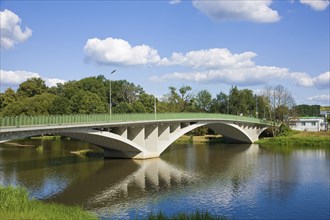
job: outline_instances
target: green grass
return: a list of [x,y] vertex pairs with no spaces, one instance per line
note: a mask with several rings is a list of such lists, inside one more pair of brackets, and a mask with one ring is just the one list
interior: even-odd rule
[[51,219],[78,219],[87,220],[91,219],[95,220],[97,217],[79,207],[72,207],[51,203],[44,203],[40,201],[36,200],[32,200],[28,198],[28,193],[26,189],[22,188],[6,187],[0,186],[0,219]]
[[191,214],[184,213],[180,213],[169,216],[166,215],[161,212],[160,212],[157,214],[152,214],[148,216],[148,219],[151,220],[224,220],[228,218],[221,216],[217,216],[209,214],[207,211],[203,212],[197,211]]
[[286,136],[282,136],[270,138],[260,139],[260,140],[255,143],[257,143],[264,146],[288,146],[309,147],[319,147],[330,148],[330,132],[306,132],[292,131]]

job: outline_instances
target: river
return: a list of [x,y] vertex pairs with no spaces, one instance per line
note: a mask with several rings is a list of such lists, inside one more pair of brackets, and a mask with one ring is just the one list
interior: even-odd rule
[[97,158],[82,158],[69,152],[82,149],[93,148],[94,146],[76,140],[62,139],[41,140],[37,139],[27,139],[17,142],[19,145],[0,144],[0,184],[22,186],[26,187],[30,193],[30,197],[50,202],[74,205],[79,205],[105,219],[136,219],[145,218],[148,214],[162,212],[169,215],[179,212],[207,211],[212,214],[238,219],[330,219],[330,149],[315,149],[289,148],[280,151],[265,149],[257,145],[195,144],[174,144],[163,153],[160,158],[147,160],[120,160]]

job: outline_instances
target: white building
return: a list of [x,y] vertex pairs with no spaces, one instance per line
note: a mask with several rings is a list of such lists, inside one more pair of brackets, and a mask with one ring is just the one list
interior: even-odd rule
[[295,130],[304,131],[323,131],[327,130],[327,126],[326,123],[325,118],[319,117],[301,117],[303,118],[299,118],[291,119],[289,124],[291,129]]

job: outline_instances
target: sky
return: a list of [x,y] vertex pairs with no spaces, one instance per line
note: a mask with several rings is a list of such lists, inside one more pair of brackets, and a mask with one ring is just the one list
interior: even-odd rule
[[[82,1],[0,0],[1,39],[0,88],[2,93],[9,87],[15,89],[29,77],[42,77],[48,86],[53,86],[57,83],[81,79],[86,77],[102,75],[111,80],[126,80],[143,87],[146,92],[160,97],[169,91],[168,87],[192,86],[194,94],[206,88],[214,97],[221,92],[228,93],[232,86],[236,86],[240,89],[250,89],[258,95],[266,86],[282,85],[291,92],[297,104],[314,104],[330,106],[330,49],[329,0],[204,0],[105,1]],[[110,74],[113,70],[117,70],[114,74]]]

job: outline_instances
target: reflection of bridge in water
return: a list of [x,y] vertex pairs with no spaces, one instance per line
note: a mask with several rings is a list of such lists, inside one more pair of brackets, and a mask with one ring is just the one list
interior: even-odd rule
[[138,161],[140,164],[140,168],[136,171],[114,185],[103,191],[99,193],[89,200],[92,203],[102,203],[113,199],[119,196],[127,196],[130,192],[131,188],[134,192],[136,189],[144,191],[146,189],[152,189],[156,191],[173,186],[183,185],[197,180],[197,175],[191,172],[185,171],[178,168],[160,159],[153,159],[145,161]]
[[88,204],[89,207],[98,207],[107,203],[116,204],[117,199],[123,200],[125,198],[130,200],[141,196],[141,193],[153,191],[157,192],[168,189],[172,187],[178,187],[187,185],[198,180],[198,175],[192,172],[186,171],[168,163],[160,158],[154,158],[156,159],[127,161],[119,160],[104,161],[104,168],[85,179],[77,182],[71,185],[61,193],[50,199],[51,201],[72,204]]

